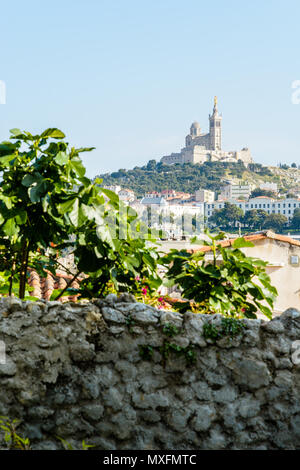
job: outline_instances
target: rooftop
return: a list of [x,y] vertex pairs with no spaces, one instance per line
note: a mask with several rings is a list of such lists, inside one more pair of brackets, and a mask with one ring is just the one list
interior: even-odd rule
[[[255,243],[256,241],[263,240],[271,239],[282,242],[292,245],[300,247],[300,242],[290,237],[274,233],[274,232],[270,230],[265,231],[257,232],[242,237],[246,240]],[[232,238],[234,239],[222,240],[217,244],[223,247],[227,247],[232,246],[236,238]],[[192,252],[202,251],[205,252],[211,251],[211,246],[202,246],[201,248],[189,250]]]

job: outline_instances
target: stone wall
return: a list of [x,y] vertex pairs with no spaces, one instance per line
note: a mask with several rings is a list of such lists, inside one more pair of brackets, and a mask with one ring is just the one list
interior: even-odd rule
[[216,341],[207,338],[207,333],[221,329],[222,317],[187,314],[183,315],[159,310],[135,302],[131,296],[124,294],[118,299],[112,295],[89,303],[25,302],[15,298],[1,298],[0,303],[0,339],[6,345],[6,364],[0,364],[0,415],[21,419],[19,434],[29,437],[34,449],[58,449],[63,446],[55,436],[60,436],[80,449],[82,439],[102,450],[122,449],[171,450],[204,449],[300,449],[300,367],[297,363],[297,341],[300,337],[300,312],[288,309],[282,316],[269,322],[261,320],[243,320],[244,328],[236,335],[222,336]]

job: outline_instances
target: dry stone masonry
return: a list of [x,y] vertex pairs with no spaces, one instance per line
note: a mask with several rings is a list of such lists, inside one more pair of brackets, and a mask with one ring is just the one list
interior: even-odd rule
[[0,364],[0,415],[21,419],[18,434],[29,437],[34,449],[59,449],[63,446],[56,436],[60,436],[79,449],[83,439],[100,450],[129,449],[163,450],[212,449],[300,449],[300,367],[297,352],[297,342],[300,338],[300,312],[291,309],[272,321],[254,320],[242,320],[243,326],[235,335],[220,335],[214,338],[209,332],[221,331],[222,317],[188,313],[184,315],[160,310],[138,303],[128,293],[118,297],[110,295],[104,299],[85,303],[33,302],[10,298],[0,298],[0,340],[5,344],[6,362]]

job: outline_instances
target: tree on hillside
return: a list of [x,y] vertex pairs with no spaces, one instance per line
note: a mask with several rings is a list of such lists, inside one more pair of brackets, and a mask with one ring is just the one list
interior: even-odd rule
[[152,171],[156,170],[156,160],[153,159],[148,162],[146,167],[148,171]]
[[253,198],[262,196],[269,197],[273,198],[277,196],[276,195],[275,192],[271,190],[268,190],[257,188],[253,190],[250,196],[250,198]]

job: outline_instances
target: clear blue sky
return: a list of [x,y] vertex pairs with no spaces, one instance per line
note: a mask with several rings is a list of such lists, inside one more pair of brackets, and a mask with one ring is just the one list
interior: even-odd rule
[[18,0],[1,4],[0,53],[0,79],[7,83],[7,105],[0,105],[0,140],[6,139],[10,128],[16,127],[38,133],[48,127],[59,127],[66,133],[70,143],[80,146],[95,146],[96,150],[84,158],[90,177],[103,171],[142,165],[149,160],[180,150],[192,121],[197,120],[205,131],[208,127],[208,114],[212,109],[214,94],[219,96],[219,108],[223,115],[223,148],[229,150],[249,146],[256,161],[267,164],[300,162],[300,106],[291,104],[292,82],[300,79],[299,45],[300,41],[300,0],[254,0],[247,2],[236,0],[217,0],[213,2],[197,0],[54,0],[50,2]]

